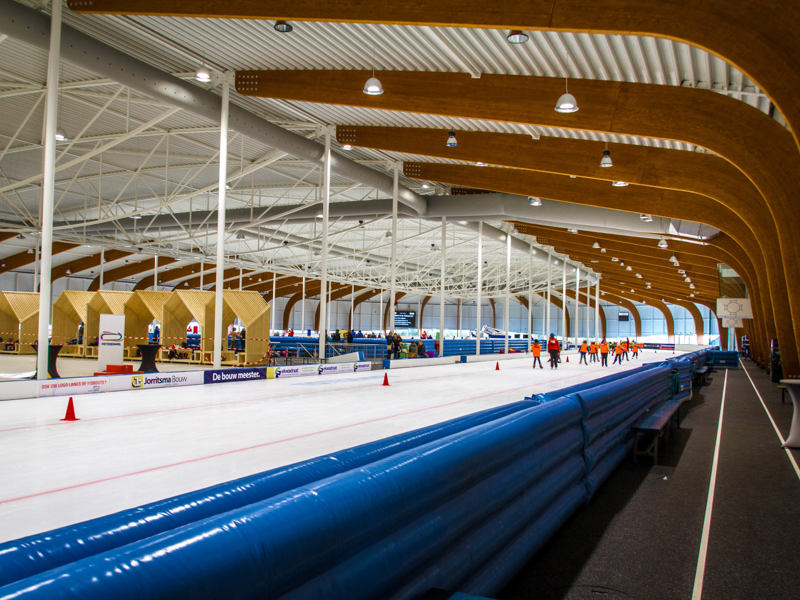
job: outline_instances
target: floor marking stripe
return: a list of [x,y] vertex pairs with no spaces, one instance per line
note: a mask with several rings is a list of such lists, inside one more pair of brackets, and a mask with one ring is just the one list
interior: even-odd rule
[[728,372],[726,369],[722,393],[722,399],[720,408],[713,461],[706,506],[702,533],[698,555],[698,559],[692,596],[692,600],[700,600],[702,597],[702,592],[707,554],[710,529],[718,465],[726,394]]
[[283,443],[339,431],[360,426],[454,405],[478,399],[529,388],[529,383],[527,385],[474,396],[441,404],[425,407],[343,425],[331,428],[297,435],[245,447],[232,449],[205,456],[192,458],[181,461],[99,479],[17,497],[0,500],[0,505],[42,496],[129,477],[148,473],[238,453],[258,449]]
[[[785,442],[779,429],[775,422],[760,393],[756,387],[744,364],[740,359],[740,363],[750,382],[763,408],[766,413],[771,424],[781,444]],[[790,448],[783,448],[799,479],[800,479],[800,469],[792,453]]]

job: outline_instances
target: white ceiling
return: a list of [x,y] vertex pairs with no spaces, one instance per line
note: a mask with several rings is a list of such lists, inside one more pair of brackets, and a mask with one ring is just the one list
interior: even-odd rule
[[[364,69],[487,73],[596,79],[698,87],[729,95],[769,114],[770,101],[745,75],[711,54],[681,43],[649,37],[533,32],[527,44],[510,45],[500,30],[299,22],[288,35],[275,32],[270,21],[79,15],[65,10],[64,23],[156,68],[188,80],[202,63],[218,72],[251,69]],[[57,148],[56,222],[67,225],[56,230],[56,239],[94,245],[55,256],[54,265],[95,252],[98,247],[127,249],[188,260],[215,256],[215,217],[206,226],[147,228],[148,216],[213,209],[217,201],[219,125],[62,61],[59,124],[71,139]],[[20,232],[27,237],[0,245],[0,255],[7,256],[34,246],[39,219],[42,121],[47,53],[7,37],[0,42],[0,230]],[[640,144],[686,151],[699,150],[681,142],[488,121],[246,97],[231,92],[232,102],[275,124],[321,143],[330,125],[381,125],[520,133]],[[236,133],[230,133],[228,160],[228,207],[260,210],[321,202],[320,168]],[[225,246],[231,266],[313,276],[319,272],[319,223],[275,219],[228,233]],[[390,218],[331,221],[329,276],[331,280],[387,288],[391,250]],[[415,218],[400,219],[398,234],[398,288],[413,293],[439,293],[441,235],[440,222]],[[446,230],[448,294],[465,297],[473,296],[477,274],[476,233],[454,222]],[[547,271],[541,248],[532,261],[528,252],[512,252],[512,286],[541,288]],[[505,243],[494,237],[485,241],[483,277],[491,293],[504,293],[506,278]],[[333,176],[332,202],[357,202],[386,196],[361,183]],[[354,148],[347,156],[388,175],[397,161],[433,159]],[[401,183],[421,194],[446,193],[447,188],[423,189],[420,182],[401,178]],[[679,232],[709,234],[696,224],[675,222]],[[98,222],[116,225],[112,232],[91,233]],[[119,219],[135,214],[145,216],[133,224]],[[211,83],[201,87],[217,92],[219,75]],[[508,231],[509,225],[491,220],[488,225]],[[20,3],[39,10],[40,2],[27,0]]]

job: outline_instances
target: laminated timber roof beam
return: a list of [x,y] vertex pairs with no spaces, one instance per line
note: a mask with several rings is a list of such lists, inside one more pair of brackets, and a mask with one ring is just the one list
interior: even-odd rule
[[[769,238],[754,239],[752,231],[726,207],[702,195],[638,186],[615,188],[598,181],[524,170],[431,163],[404,163],[404,172],[419,179],[522,195],[538,195],[580,205],[599,206],[632,212],[654,214],[665,211],[665,205],[674,217],[686,220],[697,220],[713,224],[716,216],[722,215],[717,225],[722,231],[730,229],[731,240],[719,235],[713,240],[708,240],[720,247],[716,255],[720,261],[734,268],[746,281],[753,295],[763,307],[761,315],[774,318],[776,334],[785,342],[787,363],[793,371],[800,372],[800,363],[794,331],[800,322],[793,320],[788,286],[781,267],[779,254],[764,252],[758,243]],[[673,241],[669,242],[673,248],[695,253],[699,251],[699,245]],[[769,329],[769,323],[764,321],[764,331]]]
[[490,9],[480,0],[436,0],[400,4],[386,0],[376,0],[366,5],[360,2],[321,3],[311,0],[296,0],[265,3],[254,0],[234,0],[222,3],[199,0],[192,2],[163,2],[159,0],[68,0],[68,6],[75,11],[99,13],[270,19],[296,21],[321,21],[502,29],[547,30],[632,35],[649,35],[681,41],[704,49],[732,63],[761,86],[784,115],[798,145],[800,145],[800,105],[795,101],[800,79],[796,66],[800,61],[800,42],[794,26],[800,19],[800,6],[778,0],[738,3],[734,8],[724,0],[693,1],[683,0],[656,3],[621,0],[600,3],[583,0],[547,0],[535,3],[504,3],[501,9]]
[[[772,119],[748,105],[710,91],[648,84],[573,79],[572,93],[581,98],[582,109],[577,113],[563,114],[553,111],[552,101],[563,92],[563,78],[487,75],[477,79],[459,73],[381,71],[381,80],[387,92],[379,96],[367,96],[360,91],[363,81],[371,72],[351,71],[237,71],[237,91],[246,95],[459,117],[502,121],[685,141],[711,150],[734,165],[754,183],[764,199],[757,208],[769,211],[775,229],[758,233],[766,239],[775,233],[779,244],[779,261],[784,271],[785,285],[792,296],[800,296],[800,244],[800,221],[781,217],[793,213],[797,183],[790,174],[800,174],[800,155],[792,135]],[[800,306],[788,302],[788,294],[775,294],[784,296],[776,312],[788,311],[794,339],[800,339]],[[770,285],[780,285],[777,279],[771,278]],[[472,184],[478,189],[498,189]],[[420,174],[419,179],[438,180]]]

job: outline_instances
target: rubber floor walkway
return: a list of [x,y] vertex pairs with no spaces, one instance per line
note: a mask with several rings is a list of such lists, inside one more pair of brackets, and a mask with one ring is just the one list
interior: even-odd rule
[[[784,451],[767,411],[784,438],[788,433],[792,412],[791,402],[782,403],[775,384],[752,362],[746,361],[737,369],[718,369],[682,408],[681,429],[668,440],[656,466],[649,460],[627,458],[587,506],[579,510],[498,596],[500,600],[602,599],[673,600],[789,599],[800,598],[800,572],[797,555],[800,533],[800,474],[794,461],[800,460],[800,451]],[[722,420],[716,475],[712,477],[720,416]],[[709,489],[713,480],[715,486],[709,503]]]

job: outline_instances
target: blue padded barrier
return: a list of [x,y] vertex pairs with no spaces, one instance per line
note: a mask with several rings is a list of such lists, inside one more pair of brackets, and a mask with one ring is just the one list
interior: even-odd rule
[[331,454],[169,498],[95,519],[0,544],[0,586],[8,583],[95,554],[152,536],[165,531],[273,496],[298,486],[354,468],[393,454],[475,426],[532,406],[523,401],[489,409]]
[[496,553],[491,560],[482,564],[469,581],[461,587],[475,594],[492,595],[501,590],[511,579],[577,509],[586,502],[585,491],[582,485],[573,485],[561,493],[557,502],[545,507],[535,520],[527,525],[514,540]]
[[734,367],[733,368],[738,367],[739,355],[738,351],[727,351],[717,350],[708,352],[707,362],[714,366]]
[[[393,534],[376,542],[325,573],[282,596],[282,600],[301,600],[307,598],[352,598],[356,589],[360,598],[387,598],[404,585],[423,590],[432,587],[462,589],[461,581],[491,555],[492,545],[502,547],[504,530],[499,526],[502,521],[511,521],[516,525],[537,515],[551,503],[558,503],[561,492],[567,487],[581,484],[584,472],[581,456],[582,436],[575,420],[569,429],[540,448],[528,460],[516,461],[435,509],[410,522]],[[373,576],[378,571],[382,577]]]
[[585,444],[584,452],[587,471],[587,489],[590,497],[624,457],[632,446],[633,438],[630,428],[646,412],[671,397],[672,388],[671,381],[672,368],[662,363],[637,377],[623,379],[580,391],[576,394],[583,407]]
[[[435,587],[461,590],[476,594],[476,584],[471,581],[472,577],[506,548],[508,544],[513,544],[521,531],[527,534],[525,540],[527,548],[519,548],[520,554],[533,553],[537,545],[543,544],[586,499],[585,487],[576,474],[583,472],[580,457],[574,456],[539,485],[526,491],[511,502],[493,518],[482,523],[460,542],[457,548],[430,563],[412,579],[388,597],[407,599],[418,598],[434,581]],[[499,566],[503,569],[503,579],[507,581],[518,571],[520,565],[513,560]],[[501,590],[499,586],[489,592],[493,594]]]
[[623,378],[635,376],[663,363],[646,363],[641,366],[634,369],[618,372],[595,379],[586,381],[564,388],[541,394],[537,394],[531,397],[527,397],[524,399],[536,402],[545,402],[570,394],[606,383],[623,379]]
[[[509,463],[530,461],[540,439],[546,439],[554,428],[578,427],[582,410],[574,401],[566,400],[530,408],[359,468],[290,491],[270,499],[185,526],[6,586],[0,593],[13,594],[25,589],[31,598],[171,598],[179,596],[197,598],[276,597],[331,568],[343,560],[397,530],[411,518],[446,503]],[[358,590],[350,589],[347,598],[358,598]]]

